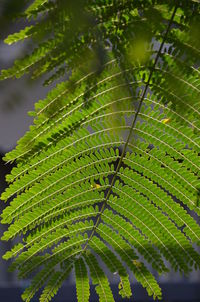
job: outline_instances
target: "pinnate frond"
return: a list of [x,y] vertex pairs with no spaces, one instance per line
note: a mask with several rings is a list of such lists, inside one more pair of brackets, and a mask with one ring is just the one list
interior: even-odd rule
[[[54,1],[34,0],[24,13],[30,24],[8,37],[4,42],[11,44],[30,39],[36,42],[31,54],[17,60],[12,67],[1,72],[1,79],[19,77],[31,72],[32,79],[43,76],[45,85],[59,79],[59,83],[47,94],[46,98],[37,102],[34,111],[29,113],[34,117],[34,123],[12,151],[5,155],[5,161],[17,163],[7,178],[9,186],[0,197],[8,204],[1,216],[1,223],[9,225],[2,238],[6,240],[17,238],[17,243],[4,256],[4,260],[13,259],[10,270],[18,270],[20,279],[33,275],[31,284],[22,295],[23,301],[30,301],[42,287],[41,302],[50,301],[56,294],[73,269],[75,269],[77,298],[79,302],[90,301],[90,281],[94,286],[100,301],[114,301],[110,274],[118,281],[119,294],[124,298],[131,298],[132,276],[136,279],[154,299],[162,299],[161,289],[152,273],[152,268],[160,274],[169,272],[169,267],[183,274],[189,274],[191,270],[200,268],[200,256],[196,248],[200,243],[200,227],[196,218],[200,213],[200,188],[199,184],[200,168],[200,114],[199,105],[200,83],[198,66],[200,57],[199,30],[199,19],[200,5],[198,1],[111,1],[77,1],[77,6],[71,1]],[[61,81],[62,75],[69,78]]]

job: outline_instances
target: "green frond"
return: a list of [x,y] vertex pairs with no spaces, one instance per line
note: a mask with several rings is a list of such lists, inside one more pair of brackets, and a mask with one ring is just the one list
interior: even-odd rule
[[[62,223],[62,229],[60,225],[60,222],[57,226],[56,229],[52,230],[52,228],[48,232],[48,239],[44,238],[45,237],[38,236],[23,246],[23,249],[27,249],[28,250],[22,253],[21,253],[15,261],[14,264],[15,266],[19,265],[20,267],[24,265],[30,261],[38,254],[50,248],[59,242],[64,239],[65,240],[76,235],[76,233],[84,233],[90,230],[92,230],[93,225],[92,221],[88,222],[83,222],[79,222],[75,224],[71,225],[68,224],[68,228],[63,227],[64,223]],[[13,254],[9,257],[13,257],[16,255],[12,253]],[[66,220],[66,225],[70,222]],[[19,250],[22,251],[22,248]],[[82,218],[84,217],[80,217],[80,219]],[[70,221],[71,223],[74,221]],[[47,232],[45,232],[46,236]],[[31,247],[30,245],[31,242]]]
[[119,289],[119,293],[123,298],[125,297],[130,298],[131,294],[132,296],[130,285],[129,278],[125,268],[118,258],[115,255],[108,247],[106,244],[97,237],[93,237],[91,241],[90,242],[90,246],[95,253],[98,254],[109,269],[113,274],[114,275],[119,275],[120,281],[119,286],[118,284]]
[[62,285],[65,280],[69,274],[71,270],[71,265],[68,266],[68,267],[63,270],[65,271],[58,271],[53,274],[47,285],[44,289],[40,297],[40,302],[47,302],[51,300],[56,294],[59,289]]
[[119,173],[122,180],[131,187],[135,186],[134,187],[137,191],[146,196],[150,200],[166,214],[180,227],[184,227],[184,231],[187,235],[194,242],[198,244],[200,239],[199,227],[195,220],[189,215],[187,213],[179,204],[174,202],[172,198],[167,194],[163,194],[163,190],[155,184],[150,179],[142,177],[137,173],[126,168],[127,169],[122,169]]
[[90,291],[90,287],[88,275],[86,266],[82,258],[80,258],[76,260],[75,265],[76,283],[76,288],[77,298],[78,302],[87,302],[89,301]]
[[[55,273],[54,267],[55,265],[55,263],[50,263],[46,268],[42,270],[34,277],[30,286],[26,288],[26,289],[22,295],[23,302],[24,301],[29,302],[34,296],[40,288],[40,287],[46,283],[47,279],[53,277]],[[66,275],[70,272],[69,271],[65,271]],[[64,260],[65,260],[64,256],[63,259]],[[67,256],[66,259],[68,258]]]
[[99,301],[102,302],[104,302],[109,301],[114,302],[114,300],[112,292],[110,288],[108,280],[103,271],[99,266],[97,261],[95,257],[91,254],[84,256],[84,258],[89,268],[92,281],[93,284],[96,285],[95,289],[99,297]]
[[[5,232],[2,238],[3,240],[7,240],[16,236],[21,233],[32,229],[38,225],[40,225],[48,222],[47,217],[49,220],[53,218],[56,219],[55,214],[55,213],[47,215],[47,213],[43,213],[38,209],[36,213],[34,213],[38,216],[34,217],[29,212],[26,216],[25,214],[22,219],[17,221],[9,227],[8,231]],[[68,220],[72,220],[71,218],[72,216],[74,220],[79,219],[82,217],[85,218],[93,216],[96,216],[98,212],[98,209],[94,209],[93,207],[89,207],[89,204],[85,204],[82,210],[70,213],[70,211],[68,211],[70,219]],[[58,210],[58,218],[59,220],[59,216],[63,215],[65,208],[63,209],[64,208]],[[96,200],[93,201],[96,203]]]
[[[199,207],[196,206],[196,191],[191,186],[189,190],[182,190],[183,184],[180,184],[174,176],[179,176],[178,172],[174,168],[172,173],[167,173],[163,168],[165,166],[165,162],[168,164],[168,161],[163,161],[157,163],[157,160],[152,161],[150,155],[148,158],[148,154],[152,155],[149,151],[146,156],[142,157],[135,155],[133,160],[132,155],[128,156],[125,162],[129,164],[130,167],[134,169],[140,173],[144,173],[144,175],[156,183],[161,185],[162,187],[167,189],[170,193],[178,198],[186,204],[189,208],[194,209],[199,214]],[[160,151],[154,151],[160,155]],[[157,157],[153,157],[153,159],[155,158]],[[191,189],[193,189],[192,191],[191,193]],[[170,171],[171,172],[171,168]]]
[[122,298],[131,298],[131,273],[153,299],[161,299],[161,290],[152,273],[152,269],[160,274],[168,272],[170,268],[189,275],[191,269],[200,269],[200,256],[196,248],[200,243],[200,227],[196,217],[200,215],[200,160],[199,156],[200,144],[199,100],[200,90],[199,70],[200,48],[199,38],[200,12],[200,3],[194,0],[174,1],[165,0],[127,1],[69,1],[59,0],[52,1],[36,0],[31,2],[23,15],[29,21],[19,32],[9,35],[5,42],[11,44],[26,40],[34,44],[32,53],[15,61],[13,66],[1,72],[0,79],[18,78],[29,72],[33,80],[43,75],[44,85],[59,81],[45,98],[35,103],[35,111],[28,113],[35,118],[33,124],[18,142],[16,148],[4,156],[7,162],[15,162],[15,166],[6,178],[9,185],[0,198],[8,204],[1,214],[1,223],[9,225],[2,238],[8,240],[17,237],[17,243],[3,256],[5,260],[12,259],[11,270],[18,270],[20,278],[33,276],[32,282],[22,295],[23,301],[30,301],[39,290],[43,288],[40,301],[51,301],[72,270],[75,269],[77,298],[79,302],[90,301],[90,278],[101,301],[114,301],[109,278],[110,274],[117,278],[119,291]]
[[134,246],[143,257],[150,263],[152,263],[152,265],[158,272],[162,272],[167,270],[159,254],[152,246],[150,242],[146,239],[146,237],[142,234],[131,224],[127,222],[120,216],[116,214],[113,214],[111,211],[105,210],[103,214],[102,220],[106,223],[110,225],[114,228],[120,232],[118,233],[125,238],[128,242]]
[[[120,209],[131,219],[133,224],[137,227],[144,232],[144,234],[150,236],[149,238],[156,237],[157,243],[159,238],[160,243],[156,246],[163,251],[167,258],[171,259],[172,263],[181,270],[181,266],[185,272],[189,271],[186,264],[185,266],[184,259],[188,259],[188,262],[199,266],[200,262],[198,261],[200,260],[199,256],[191,246],[190,242],[186,239],[182,233],[176,227],[161,211],[145,200],[142,195],[137,193],[134,189],[123,185],[123,192],[122,190],[122,186],[116,182],[113,188],[114,192],[120,196],[120,202],[117,203],[120,204]],[[138,214],[142,212],[142,216]],[[176,245],[176,250],[173,249]],[[144,231],[144,227],[146,231],[145,233]],[[184,257],[181,259],[182,255]],[[137,217],[137,220],[134,218]],[[151,233],[148,231],[151,230]]]
[[14,66],[9,69],[5,70],[2,70],[0,77],[0,80],[4,80],[9,78],[13,78],[14,77],[19,78],[26,73],[29,72],[33,65],[40,61],[41,59],[47,55],[47,53],[56,47],[57,41],[54,39],[48,40],[50,41],[45,42],[32,52],[32,55],[24,57],[24,59],[18,60],[15,61]]
[[154,298],[161,298],[161,291],[156,281],[152,275],[147,269],[141,261],[139,267],[134,260],[136,260],[139,258],[137,256],[127,243],[117,234],[111,229],[106,226],[102,224],[98,226],[98,230],[97,231],[106,241],[110,243],[123,260],[133,272],[137,280],[141,283],[143,287],[145,287],[149,295],[153,295]]
[[85,232],[84,236],[80,235],[78,237],[74,237],[67,241],[59,244],[52,250],[52,253],[47,253],[43,256],[38,256],[31,259],[33,260],[21,265],[15,265],[14,261],[11,268],[14,269],[19,266],[20,268],[20,272],[19,276],[24,278],[25,277],[39,268],[44,264],[46,268],[47,267],[51,264],[54,268],[57,264],[60,264],[64,262],[64,260],[68,259],[72,261],[73,261],[75,255],[80,254],[81,250],[81,245],[87,242],[87,235]]
[[[64,135],[70,134],[74,130],[82,125],[85,125],[90,122],[86,119],[102,113],[102,111],[109,110],[111,106],[124,101],[130,102],[131,97],[127,91],[121,91],[121,87],[126,87],[127,83],[113,86],[113,80],[121,80],[122,72],[118,72],[111,76],[105,78],[83,93],[78,94],[75,98],[71,100],[68,89],[71,85],[63,83],[56,88],[54,94],[53,91],[45,101],[49,101],[47,109],[42,101],[43,108],[39,110],[39,116],[36,120],[37,123],[35,127],[32,126],[31,131],[26,134],[20,141],[17,149],[9,153],[9,157],[8,160],[12,160],[16,158],[22,159],[27,153],[30,153],[41,152],[41,146],[43,149],[61,138],[64,139]],[[92,102],[89,107],[85,104],[84,98],[89,92],[91,90],[98,86],[98,84],[104,84],[104,90],[97,94],[91,96],[86,102]],[[55,101],[63,102],[65,100],[66,104],[66,96],[67,91],[70,102],[69,104],[62,106],[60,103],[61,109],[57,112],[53,111],[53,115],[50,111],[50,117],[45,115],[56,106]],[[110,94],[109,99],[113,93],[113,99],[108,100],[105,95],[109,93]],[[48,110],[46,113],[41,114],[44,110]],[[49,136],[52,136],[52,142],[49,137]],[[50,133],[53,129],[55,133]],[[51,121],[51,125],[47,124]],[[18,148],[20,152],[16,152]],[[84,88],[81,86],[80,90]],[[25,153],[24,150],[28,150]],[[77,93],[79,93],[78,89]],[[117,100],[116,98],[117,93]]]
[[11,249],[12,250],[6,252],[3,256],[3,259],[7,260],[13,257],[18,255],[18,252],[19,254],[22,249],[23,251],[24,245],[25,244],[20,243],[16,245]]
[[39,12],[45,4],[49,2],[49,0],[35,0],[27,9],[25,12],[26,15],[29,16],[33,15]]
[[32,34],[34,30],[34,26],[30,25],[32,26],[29,26],[24,29],[20,30],[20,32],[9,35],[4,41],[6,44],[10,45],[17,42],[24,40],[29,37],[33,35]]
[[32,281],[31,285],[25,289],[24,294],[23,292],[22,297],[23,301],[29,302],[33,297],[38,290],[39,290],[41,285],[43,285],[46,281],[46,279],[52,275],[54,271],[52,270],[51,266],[47,268],[45,269],[47,270],[43,270],[39,273],[36,276]]

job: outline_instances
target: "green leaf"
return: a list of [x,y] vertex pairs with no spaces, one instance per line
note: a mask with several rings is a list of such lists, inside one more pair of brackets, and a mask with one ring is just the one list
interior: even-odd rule
[[89,277],[88,279],[87,269],[84,262],[82,258],[80,258],[76,260],[75,265],[76,283],[76,288],[77,298],[78,302],[85,302],[89,301],[90,292]]
[[200,144],[200,90],[199,67],[200,58],[199,27],[200,1],[161,1],[157,0],[135,1],[62,1],[34,0],[26,9],[23,15],[26,19],[25,26],[4,41],[9,44],[31,39],[32,52],[16,60],[10,68],[1,71],[0,79],[19,78],[28,72],[33,80],[42,76],[45,85],[57,82],[54,88],[50,87],[47,96],[35,103],[35,110],[30,113],[34,119],[33,124],[12,150],[3,158],[8,162],[14,162],[15,166],[6,178],[9,184],[0,198],[7,203],[1,215],[1,223],[7,225],[2,240],[16,240],[11,249],[5,253],[4,259],[14,259],[9,270],[17,270],[19,278],[32,278],[32,282],[21,297],[29,302],[42,287],[41,302],[49,301],[55,296],[73,268],[75,269],[77,297],[78,301],[90,301],[90,278],[101,301],[114,301],[110,284],[113,278],[118,282],[119,293],[122,298],[131,298],[132,274],[154,299],[161,299],[161,290],[152,272],[161,274],[173,270],[186,274],[200,267],[200,256],[196,246],[200,245],[200,226],[197,218],[200,214],[199,193],[200,160],[199,156]]

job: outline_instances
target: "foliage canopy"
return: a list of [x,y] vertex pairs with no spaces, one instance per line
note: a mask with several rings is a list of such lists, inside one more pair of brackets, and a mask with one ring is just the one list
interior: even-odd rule
[[17,163],[6,179],[10,184],[1,197],[5,201],[12,200],[1,215],[1,222],[9,225],[2,239],[9,240],[17,237],[19,242],[4,255],[5,259],[14,259],[10,269],[19,270],[19,278],[35,274],[30,285],[22,295],[23,301],[29,301],[40,288],[44,287],[39,301],[46,302],[51,300],[73,269],[75,269],[78,302],[89,301],[90,291],[89,275],[96,289],[100,301],[115,301],[103,266],[119,278],[119,294],[123,297],[131,297],[130,271],[153,298],[161,299],[161,290],[151,271],[151,267],[160,273],[167,272],[170,263],[171,268],[186,274],[193,268],[200,269],[200,257],[196,249],[200,242],[200,228],[195,218],[200,215],[199,198],[199,166],[200,125],[199,114],[200,72],[198,66],[200,58],[200,2],[193,0],[172,1],[140,0],[129,1],[99,0],[66,1],[62,0],[34,0],[20,17],[25,18],[30,24],[20,31],[9,36],[4,42],[11,44],[31,38],[34,48],[32,53],[16,61],[12,67],[1,72],[1,80],[22,76],[29,72],[33,79],[45,75],[44,86],[62,78],[61,82],[52,89],[44,100],[37,101],[33,112],[34,122],[29,131],[20,139],[16,148],[5,156],[5,161]]

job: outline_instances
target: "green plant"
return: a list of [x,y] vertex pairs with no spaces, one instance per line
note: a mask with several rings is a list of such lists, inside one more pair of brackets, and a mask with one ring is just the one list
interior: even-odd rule
[[2,223],[10,224],[2,239],[7,240],[18,237],[21,241],[4,255],[5,259],[15,258],[10,268],[19,270],[19,277],[25,277],[35,272],[32,282],[21,297],[28,302],[40,288],[45,286],[39,301],[49,301],[56,293],[73,268],[75,268],[78,301],[89,301],[89,274],[101,301],[114,301],[109,282],[101,266],[102,261],[112,273],[119,275],[119,294],[123,297],[131,297],[129,277],[130,271],[153,298],[161,299],[161,289],[147,267],[147,263],[160,273],[169,271],[165,259],[173,269],[188,274],[192,268],[200,269],[200,257],[195,248],[200,242],[200,228],[190,210],[200,215],[199,198],[199,147],[200,143],[199,100],[200,85],[198,64],[200,57],[199,36],[200,6],[199,1],[165,1],[141,0],[127,1],[97,0],[93,1],[35,0],[23,15],[32,21],[31,25],[7,38],[6,43],[11,44],[30,37],[38,45],[29,56],[16,61],[10,69],[1,71],[1,79],[21,76],[29,71],[33,78],[49,73],[45,85],[68,74],[69,79],[62,82],[49,92],[46,99],[39,101],[31,114],[35,117],[34,124],[18,143],[17,148],[6,155],[5,160],[9,162],[14,161],[18,164],[6,178],[10,185],[2,195],[3,200],[13,199],[2,214]]

